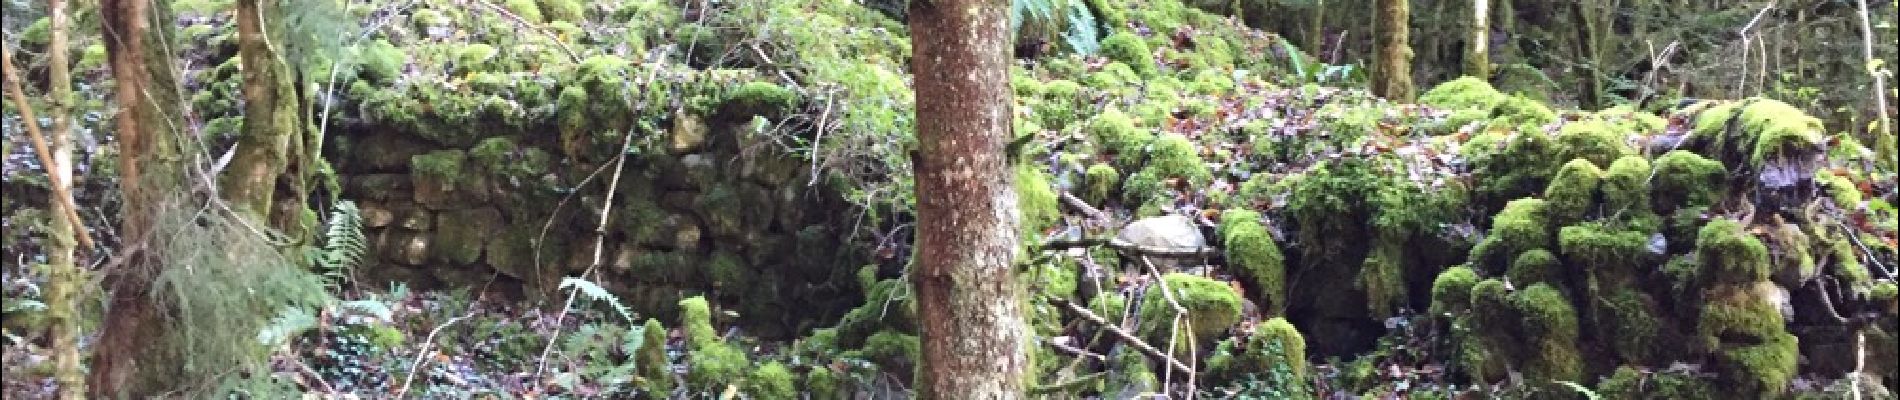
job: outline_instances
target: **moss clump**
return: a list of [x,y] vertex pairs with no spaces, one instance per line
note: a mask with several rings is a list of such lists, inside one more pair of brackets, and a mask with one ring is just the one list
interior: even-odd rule
[[1578,321],[1575,309],[1559,290],[1547,284],[1533,284],[1515,295],[1514,304],[1522,317],[1524,332],[1535,339],[1530,342],[1533,352],[1524,365],[1526,376],[1537,382],[1577,381],[1583,377],[1583,362],[1577,345],[1578,331]]
[[1493,219],[1491,230],[1488,235],[1472,249],[1472,257],[1473,265],[1487,271],[1501,271],[1522,252],[1539,248],[1548,248],[1552,242],[1548,212],[1548,203],[1542,199],[1527,198],[1510,201]]
[[1284,255],[1260,221],[1260,215],[1254,211],[1242,209],[1231,209],[1222,213],[1220,226],[1223,246],[1228,264],[1239,276],[1249,279],[1264,301],[1269,315],[1283,315],[1287,306]]
[[455,71],[459,74],[467,74],[488,69],[489,64],[497,55],[499,51],[492,46],[484,43],[473,43],[461,46],[456,52],[456,64]]
[[1268,320],[1253,329],[1252,334],[1233,340],[1223,341],[1207,362],[1207,372],[1212,383],[1230,382],[1248,375],[1269,376],[1271,367],[1284,365],[1291,374],[1291,382],[1305,382],[1307,363],[1305,359],[1305,342],[1301,333],[1287,319],[1275,317]]
[[508,0],[503,4],[508,11],[528,22],[533,23],[540,23],[545,22],[540,8],[534,0]]
[[920,342],[917,336],[888,331],[881,331],[865,339],[864,346],[859,350],[845,352],[846,357],[856,356],[872,362],[886,372],[907,376],[911,373],[910,367],[914,366],[916,361],[920,360]]
[[1467,76],[1440,84],[1429,90],[1419,97],[1418,103],[1446,109],[1479,109],[1487,112],[1495,107],[1507,97],[1482,79]]
[[1745,131],[1756,136],[1750,157],[1751,164],[1758,166],[1771,159],[1779,157],[1821,153],[1825,142],[1825,129],[1820,120],[1789,104],[1777,100],[1753,98],[1748,106],[1742,110],[1738,118]]
[[1745,398],[1777,398],[1785,392],[1797,373],[1799,354],[1798,338],[1782,331],[1763,338],[1760,343],[1742,345],[1721,351],[1718,355],[1716,364],[1727,385],[1730,394]]
[[[1184,273],[1171,273],[1164,276],[1165,287],[1172,290],[1174,299],[1187,312],[1182,322],[1191,325],[1193,337],[1196,343],[1212,345],[1221,333],[1241,319],[1241,300],[1233,287],[1223,282]],[[1140,333],[1157,343],[1165,343],[1176,313],[1163,294],[1162,285],[1152,286],[1143,297],[1140,309],[1141,317]]]
[[1166,134],[1155,140],[1147,163],[1144,168],[1129,177],[1124,197],[1132,203],[1140,203],[1168,189],[1164,181],[1175,178],[1184,179],[1184,184],[1198,188],[1208,183],[1212,177],[1196,148],[1194,143],[1185,137],[1177,134]]
[[1637,134],[1648,135],[1662,133],[1668,122],[1662,118],[1652,114],[1636,111],[1632,105],[1620,105],[1597,112],[1594,117],[1608,123],[1619,132],[1630,134]]
[[1153,76],[1156,72],[1157,67],[1154,61],[1154,54],[1149,47],[1140,37],[1128,32],[1118,32],[1105,37],[1101,42],[1100,53],[1110,60],[1128,65],[1138,74],[1144,77]]
[[1493,126],[1517,127],[1521,128],[1528,126],[1533,127],[1540,126],[1556,121],[1556,113],[1543,103],[1518,95],[1513,95],[1504,99],[1492,110]]
[[1685,150],[1674,150],[1656,158],[1651,198],[1654,211],[1666,215],[1683,208],[1703,207],[1712,206],[1725,190],[1727,170],[1721,163]]
[[1435,314],[1461,312],[1470,308],[1471,304],[1471,290],[1478,282],[1479,278],[1475,271],[1468,267],[1462,266],[1456,266],[1443,271],[1434,279],[1431,292],[1432,298],[1431,310]]
[[1641,156],[1630,155],[1616,159],[1606,171],[1602,187],[1606,212],[1616,215],[1648,214],[1650,210],[1649,192],[1651,188],[1648,182],[1651,174],[1650,164]]
[[1560,285],[1564,282],[1562,265],[1551,251],[1539,248],[1523,252],[1513,260],[1505,275],[1507,280],[1518,285],[1529,285],[1537,283],[1547,283],[1553,285]]
[[1717,394],[1713,384],[1692,374],[1667,370],[1651,372],[1628,366],[1621,366],[1596,386],[1595,391],[1605,398],[1616,399],[1649,400],[1707,399],[1716,398]]
[[784,364],[775,361],[768,362],[754,370],[746,379],[743,392],[753,399],[766,400],[791,400],[798,399],[798,391],[794,382],[795,376]]
[[550,22],[564,22],[574,24],[579,24],[586,21],[586,8],[582,3],[576,0],[540,0],[540,9]]
[[717,393],[721,391],[737,377],[744,376],[751,366],[745,354],[737,348],[729,344],[715,343],[689,351],[690,360],[686,378],[687,383],[696,391]]
[[713,288],[724,291],[728,291],[732,294],[738,294],[753,288],[756,273],[744,263],[744,259],[730,252],[720,251],[713,255],[707,265],[708,273]]
[[1588,223],[1561,228],[1559,232],[1559,247],[1568,263],[1584,267],[1603,284],[1634,283],[1643,276],[1640,267],[1643,262],[1649,235],[1638,231],[1611,228],[1601,223]]
[[1591,118],[1565,124],[1559,131],[1555,139],[1556,156],[1560,159],[1567,160],[1582,158],[1600,166],[1606,166],[1632,151],[1625,141],[1626,135],[1617,131],[1607,123]]
[[701,349],[724,343],[712,325],[710,305],[703,296],[694,296],[681,300],[678,304],[681,311],[681,325],[686,333],[687,344],[693,349]]
[[1035,109],[1035,114],[1039,117],[1041,125],[1054,129],[1060,129],[1068,126],[1077,120],[1077,112],[1083,109],[1082,102],[1081,87],[1074,81],[1057,79],[1048,82],[1042,85],[1042,100]]
[[798,94],[779,85],[768,82],[753,81],[742,84],[727,95],[719,113],[721,120],[742,121],[758,116],[774,119],[781,117],[795,108],[798,100]]
[[411,173],[417,178],[418,182],[433,182],[443,185],[456,185],[464,179],[465,165],[468,157],[466,152],[459,150],[438,150],[427,153],[411,156],[410,163]]
[[362,66],[361,73],[363,78],[375,83],[383,85],[389,85],[397,82],[401,77],[407,58],[405,54],[386,39],[379,38],[360,48],[358,55]]
[[1698,233],[1696,241],[1696,252],[1702,266],[1699,272],[1703,281],[1729,283],[1751,283],[1768,279],[1772,271],[1768,258],[1768,250],[1762,242],[1745,231],[1741,223],[1727,219],[1717,219],[1703,226]]
[[1567,225],[1582,221],[1586,214],[1593,209],[1596,204],[1598,190],[1603,172],[1597,166],[1587,159],[1577,158],[1565,163],[1558,171],[1546,188],[1543,197],[1546,201],[1551,223],[1555,225]]
[[1018,206],[1022,213],[1022,230],[1033,237],[1047,229],[1055,227],[1061,219],[1061,214],[1056,193],[1046,174],[1041,171],[1038,163],[1020,163],[1016,168],[1016,188],[1018,195]]
[[1830,170],[1818,170],[1815,174],[1814,180],[1827,193],[1829,198],[1833,200],[1836,205],[1845,209],[1858,207],[1863,200],[1863,194],[1849,177]]
[[1726,342],[1737,340],[1747,341],[1762,340],[1774,335],[1784,333],[1782,315],[1776,305],[1760,291],[1772,289],[1772,283],[1759,282],[1751,285],[1724,285],[1708,290],[1705,296],[1705,302],[1696,326],[1703,345],[1711,349],[1721,348]]
[[1112,165],[1098,162],[1087,168],[1085,175],[1085,184],[1082,197],[1091,204],[1100,205],[1108,201],[1120,184],[1121,178],[1119,171]]
[[840,392],[838,379],[828,367],[811,368],[806,375],[803,388],[813,400],[831,400],[844,398]]
[[1110,108],[1088,120],[1085,130],[1099,147],[1107,150],[1114,155],[1117,166],[1130,169],[1140,162],[1142,149],[1154,140],[1154,135],[1148,131],[1137,128],[1132,119],[1126,114],[1115,108]]
[[658,320],[649,318],[645,322],[642,329],[643,340],[641,346],[635,352],[634,359],[641,385],[647,393],[669,393],[673,384],[672,373],[669,366],[666,347],[667,339],[667,331]]
[[1597,298],[1603,322],[1596,324],[1601,337],[1607,338],[1620,359],[1626,362],[1650,365],[1654,362],[1660,362],[1663,349],[1669,347],[1663,337],[1664,321],[1647,295],[1637,290],[1618,290],[1608,296]]

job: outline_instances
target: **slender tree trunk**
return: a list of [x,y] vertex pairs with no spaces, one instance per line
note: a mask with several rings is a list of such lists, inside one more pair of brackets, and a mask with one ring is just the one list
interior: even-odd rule
[[1407,0],[1377,0],[1376,39],[1377,54],[1372,85],[1372,92],[1393,101],[1406,102],[1412,101],[1414,94],[1411,63],[1413,56],[1409,41],[1409,6]]
[[1322,57],[1326,52],[1325,46],[1326,42],[1324,35],[1324,19],[1326,8],[1325,0],[1316,0],[1312,10],[1311,19],[1307,34],[1307,53],[1317,59]]
[[1893,168],[1895,158],[1900,156],[1896,150],[1897,144],[1896,131],[1888,110],[1886,82],[1883,74],[1871,68],[1875,59],[1873,43],[1876,39],[1871,28],[1869,7],[1866,0],[1858,0],[1858,13],[1859,25],[1863,35],[1863,55],[1873,81],[1874,97],[1878,127],[1869,131],[1867,135],[1876,148],[1887,168]]
[[1469,76],[1488,80],[1490,72],[1489,49],[1489,36],[1490,26],[1489,21],[1490,9],[1489,0],[1471,0],[1472,6],[1472,22],[1469,40],[1465,54],[1464,74]]
[[278,3],[270,0],[237,0],[236,5],[240,61],[243,67],[241,92],[245,99],[244,116],[236,155],[220,182],[222,196],[239,208],[251,213],[260,221],[271,221],[273,199],[279,178],[287,169],[292,157],[292,141],[301,139],[294,74],[282,60],[276,47],[285,45]]
[[[59,386],[58,397],[64,399],[83,398],[85,387],[77,345],[79,331],[75,292],[83,280],[76,266],[74,256],[76,240],[75,222],[65,216],[74,203],[72,198],[50,200],[51,213],[48,244],[49,282],[46,293],[51,345],[54,352],[55,380]],[[64,0],[50,0],[48,4],[51,26],[48,50],[51,132],[49,136],[53,165],[47,165],[48,173],[56,177],[51,184],[63,186],[53,191],[70,197],[73,178],[73,150],[70,135],[70,119],[72,100],[68,40],[71,22],[70,12]]]
[[1576,58],[1585,62],[1578,78],[1578,100],[1580,108],[1590,110],[1598,108],[1601,102],[1601,73],[1601,60],[1599,52],[1599,38],[1595,8],[1603,6],[1597,3],[1588,3],[1584,0],[1571,3],[1572,22],[1576,31]]
[[160,191],[178,184],[176,164],[179,157],[173,137],[182,122],[179,106],[183,101],[177,85],[176,70],[168,53],[177,50],[170,41],[171,17],[166,2],[139,0],[100,0],[100,14],[108,57],[115,86],[114,98],[119,108],[116,118],[123,215],[118,237],[123,238],[120,264],[105,274],[110,298],[88,378],[90,397],[103,398],[149,397],[174,384],[181,366],[169,357],[167,348],[150,343],[163,335],[162,314],[150,297],[152,278],[162,266],[153,252],[154,228]]
[[912,64],[916,97],[917,152],[911,157],[915,174],[918,222],[916,269],[911,272],[920,320],[921,356],[916,387],[920,398],[1016,399],[1025,396],[1027,328],[1021,314],[1021,294],[1012,266],[1018,246],[1018,223],[1021,218],[1004,144],[1010,139],[1012,94],[1008,85],[1007,0],[928,0],[910,2],[909,12],[914,52]]

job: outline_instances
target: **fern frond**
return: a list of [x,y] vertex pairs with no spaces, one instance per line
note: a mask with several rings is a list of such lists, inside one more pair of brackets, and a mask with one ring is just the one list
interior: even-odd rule
[[634,322],[634,317],[630,309],[623,304],[620,299],[603,288],[591,282],[574,277],[564,277],[558,288],[565,290],[572,288],[591,300],[607,302],[617,312],[630,323]]
[[322,238],[323,244],[314,260],[320,272],[332,278],[333,282],[359,264],[367,253],[367,240],[362,231],[362,217],[359,209],[352,201],[344,200],[337,203],[329,218]]

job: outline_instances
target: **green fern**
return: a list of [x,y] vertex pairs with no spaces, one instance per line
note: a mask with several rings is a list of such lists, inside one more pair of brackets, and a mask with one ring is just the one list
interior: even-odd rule
[[1085,2],[1070,1],[1067,8],[1067,28],[1062,35],[1071,50],[1078,54],[1088,55],[1093,54],[1099,50],[1101,33],[1098,29],[1098,23],[1093,13]]
[[1572,389],[1581,394],[1589,400],[1601,400],[1602,398],[1598,393],[1578,383],[1569,381],[1556,381],[1556,383],[1563,385]]
[[623,304],[620,299],[603,288],[591,282],[573,277],[564,277],[558,289],[572,289],[594,301],[602,301],[607,303],[629,323],[633,323],[635,319],[630,309]]
[[362,261],[367,253],[367,241],[362,229],[362,219],[360,211],[353,201],[344,200],[337,203],[329,218],[322,239],[323,244],[313,257],[312,264],[333,284],[337,283]]

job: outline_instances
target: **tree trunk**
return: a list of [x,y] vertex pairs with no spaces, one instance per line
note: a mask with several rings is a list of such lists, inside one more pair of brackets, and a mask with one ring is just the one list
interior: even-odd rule
[[1576,58],[1582,60],[1584,65],[1578,77],[1578,105],[1580,109],[1595,110],[1601,102],[1601,61],[1598,49],[1599,39],[1595,9],[1602,6],[1601,4],[1586,4],[1581,0],[1571,4],[1572,23],[1576,33]]
[[183,125],[179,105],[183,103],[173,62],[165,53],[176,48],[170,41],[171,17],[166,3],[137,0],[100,0],[100,12],[108,58],[115,86],[114,97],[120,109],[116,117],[123,215],[119,234],[124,248],[117,267],[105,272],[110,299],[94,354],[87,386],[93,398],[149,397],[175,383],[181,365],[168,357],[165,347],[150,345],[150,341],[162,336],[162,314],[150,297],[152,278],[162,266],[148,243],[153,240],[160,188],[174,187],[178,180],[175,165],[179,157],[173,137],[179,134],[172,127]]
[[1876,58],[1873,45],[1876,39],[1871,28],[1868,5],[1866,0],[1858,0],[1858,19],[1863,38],[1862,52],[1873,81],[1875,110],[1878,126],[1868,131],[1866,137],[1873,144],[1885,167],[1891,170],[1895,165],[1895,159],[1900,152],[1895,149],[1900,146],[1896,144],[1896,131],[1889,113],[1887,101],[1888,94],[1884,75],[1873,68]]
[[1004,146],[1010,140],[1012,92],[1008,85],[1007,0],[929,0],[910,2],[909,15],[914,51],[912,62],[916,99],[917,152],[912,155],[917,201],[916,269],[911,272],[920,322],[921,356],[916,386],[920,398],[1014,399],[1023,397],[1028,329],[1021,315],[1022,299],[1012,265],[1018,246],[1017,225],[1021,217]]
[[272,221],[273,199],[278,180],[288,168],[292,155],[292,141],[301,139],[294,71],[290,70],[275,47],[284,45],[282,17],[274,0],[238,0],[236,4],[240,61],[243,67],[241,92],[244,97],[244,118],[233,163],[220,179],[221,195],[239,209],[251,214],[259,221]]
[[1375,94],[1393,101],[1404,102],[1412,101],[1414,94],[1411,63],[1413,55],[1409,42],[1409,6],[1407,0],[1377,0],[1376,44],[1377,52],[1372,85],[1372,90]]
[[[49,282],[46,292],[51,347],[54,352],[55,380],[59,386],[58,397],[62,399],[82,399],[85,387],[77,346],[79,328],[75,294],[83,280],[76,266],[74,256],[76,240],[75,221],[65,217],[75,203],[71,198],[49,200],[50,212],[48,248]],[[48,51],[51,130],[49,137],[53,165],[44,166],[54,178],[50,182],[61,187],[53,191],[70,197],[73,178],[73,150],[70,135],[72,95],[67,43],[71,23],[70,12],[64,0],[49,0],[48,5],[51,27]]]
[[1464,74],[1481,79],[1488,80],[1490,71],[1489,50],[1489,36],[1490,26],[1489,21],[1490,9],[1489,0],[1471,0],[1472,6],[1472,22],[1469,40],[1464,60]]

